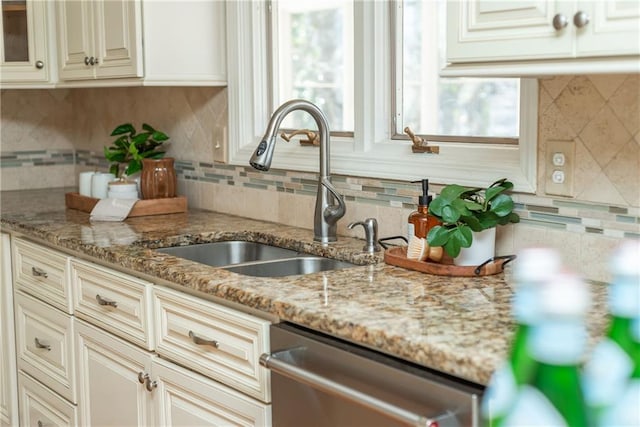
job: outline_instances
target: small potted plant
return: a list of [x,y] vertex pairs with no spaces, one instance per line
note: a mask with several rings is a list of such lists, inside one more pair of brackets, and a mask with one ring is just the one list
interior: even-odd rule
[[[432,228],[427,235],[427,242],[432,246],[442,246],[447,254],[452,257],[456,265],[478,265],[494,256],[495,234],[495,226],[519,222],[519,215],[513,212],[514,203],[511,197],[506,193],[513,188],[513,184],[506,179],[502,179],[495,182],[486,188],[476,187],[466,187],[455,184],[445,186],[437,197],[433,199],[429,206],[429,212],[440,220],[442,224]],[[478,241],[482,234],[490,234],[486,238],[490,246],[484,254],[464,260],[457,260],[463,248],[470,248],[474,240],[474,234]],[[491,233],[481,233],[488,229]]]
[[[142,170],[142,159],[159,159],[164,157],[166,151],[159,151],[158,148],[170,138],[164,133],[155,129],[149,124],[143,123],[142,128],[142,132],[138,133],[132,124],[126,123],[118,126],[112,131],[111,136],[117,137],[111,146],[104,148],[104,154],[106,159],[111,163],[109,171],[117,177],[130,176]],[[122,171],[121,165],[126,165]]]

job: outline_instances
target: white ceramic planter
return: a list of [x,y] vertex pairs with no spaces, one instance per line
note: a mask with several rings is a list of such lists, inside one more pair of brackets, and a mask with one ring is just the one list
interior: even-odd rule
[[473,241],[471,247],[467,248],[462,248],[459,255],[454,260],[454,265],[465,266],[476,266],[483,263],[495,255],[495,251],[496,227],[473,233]]

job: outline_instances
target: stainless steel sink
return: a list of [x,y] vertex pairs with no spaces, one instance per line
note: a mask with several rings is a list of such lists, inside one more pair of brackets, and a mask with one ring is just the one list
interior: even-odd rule
[[254,242],[238,241],[226,241],[203,244],[163,248],[156,249],[160,252],[215,267],[220,267],[239,274],[260,277],[277,277],[308,274],[318,272],[353,267],[355,264],[328,258],[319,257],[291,250]]
[[254,242],[238,241],[224,241],[218,242],[185,246],[172,247],[157,249],[160,252],[215,267],[219,267],[255,261],[264,261],[295,257],[300,253],[291,250],[268,245]]
[[237,273],[251,276],[264,277],[278,277],[294,275],[301,275],[345,268],[356,266],[353,264],[333,259],[313,256],[302,256],[296,258],[286,259],[275,261],[255,263],[226,267],[227,270]]

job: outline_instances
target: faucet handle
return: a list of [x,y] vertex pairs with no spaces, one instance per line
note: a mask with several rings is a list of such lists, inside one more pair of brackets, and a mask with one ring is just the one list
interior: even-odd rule
[[344,201],[343,196],[339,194],[330,181],[328,177],[325,177],[320,180],[321,185],[325,187],[334,197],[337,201],[339,205],[331,205],[326,207],[323,213],[323,217],[330,223],[334,223],[344,216],[346,212],[346,205]]
[[378,226],[376,218],[368,218],[363,221],[359,221],[353,222],[348,225],[348,228],[351,229],[358,225],[362,225],[365,231],[365,236],[366,244],[363,248],[363,251],[367,252],[372,253],[380,251],[380,247],[377,243]]
[[316,145],[316,146],[320,144],[318,134],[310,130],[306,129],[295,130],[288,135],[283,131],[280,135],[285,141],[290,142],[292,137],[296,135],[306,135],[307,139],[300,139],[300,145]]

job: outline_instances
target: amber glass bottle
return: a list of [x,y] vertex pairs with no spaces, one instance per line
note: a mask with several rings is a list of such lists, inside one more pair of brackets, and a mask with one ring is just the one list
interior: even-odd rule
[[407,238],[409,239],[414,235],[417,237],[426,238],[429,230],[435,226],[440,224],[440,221],[435,217],[428,213],[428,206],[432,198],[428,193],[428,188],[429,184],[428,179],[423,179],[419,181],[414,181],[414,183],[422,182],[422,195],[419,196],[418,201],[418,206],[417,210],[411,213],[408,218],[408,234]]

